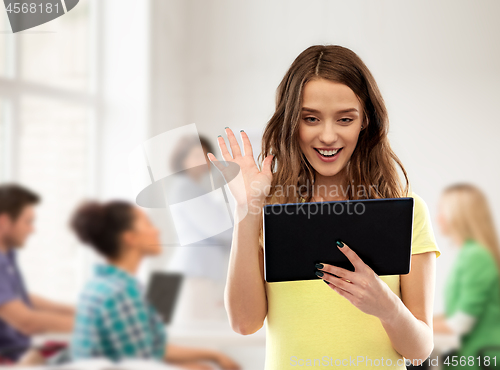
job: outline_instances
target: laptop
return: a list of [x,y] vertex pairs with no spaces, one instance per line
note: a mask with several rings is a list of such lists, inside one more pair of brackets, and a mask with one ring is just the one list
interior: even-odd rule
[[170,325],[175,309],[183,279],[183,275],[179,273],[154,272],[151,276],[146,295],[148,301],[158,312],[161,316],[164,323]]
[[317,279],[315,264],[325,262],[354,272],[354,267],[335,242],[340,239],[359,255],[358,256],[380,276],[387,275],[403,275],[410,272],[414,201],[412,197],[393,198],[278,204],[264,205],[263,211],[265,280],[269,282],[279,282]]

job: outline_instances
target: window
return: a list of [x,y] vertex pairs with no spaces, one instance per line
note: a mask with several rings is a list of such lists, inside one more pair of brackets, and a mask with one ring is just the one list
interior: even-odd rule
[[81,246],[67,226],[69,217],[77,203],[84,198],[95,195],[95,182],[94,178],[96,131],[95,124],[99,119],[95,85],[97,52],[96,23],[97,0],[82,1],[67,14],[41,26],[15,34],[11,34],[6,12],[0,12],[0,86],[0,180],[5,181],[16,181],[41,194],[42,202],[37,209],[35,231],[19,254],[21,267],[30,292],[39,292],[48,297],[70,302],[75,299],[84,266],[79,258]]

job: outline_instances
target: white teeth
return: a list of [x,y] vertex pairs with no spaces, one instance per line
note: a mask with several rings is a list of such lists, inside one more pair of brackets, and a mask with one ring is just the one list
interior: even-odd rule
[[337,153],[338,151],[339,150],[334,150],[324,151],[326,150],[316,149],[323,155],[333,155]]

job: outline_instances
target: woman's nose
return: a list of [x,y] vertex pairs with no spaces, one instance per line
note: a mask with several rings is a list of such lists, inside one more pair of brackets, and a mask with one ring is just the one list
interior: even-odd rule
[[325,124],[323,127],[322,131],[321,131],[319,139],[326,144],[328,144],[332,143],[336,141],[338,137],[338,135],[335,128],[333,124]]

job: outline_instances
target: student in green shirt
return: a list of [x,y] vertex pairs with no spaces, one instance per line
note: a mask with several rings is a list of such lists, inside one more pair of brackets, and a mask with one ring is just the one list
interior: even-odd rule
[[498,240],[486,198],[478,188],[471,184],[459,183],[446,188],[440,200],[438,223],[443,234],[451,238],[460,249],[445,285],[445,314],[434,318],[434,332],[456,334],[460,335],[460,348],[448,358],[440,358],[439,362],[444,368],[477,370],[482,369],[500,369],[500,256]]

